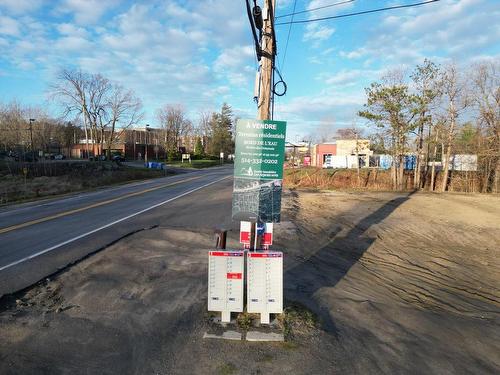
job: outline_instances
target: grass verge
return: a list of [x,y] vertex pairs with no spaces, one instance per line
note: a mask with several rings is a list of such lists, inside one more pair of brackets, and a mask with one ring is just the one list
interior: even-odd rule
[[12,170],[1,170],[5,173],[0,174],[0,205],[23,201],[29,201],[47,197],[82,191],[91,190],[100,187],[113,185],[165,176],[165,171],[133,168],[110,162],[86,162],[84,163],[70,163],[62,165],[46,167],[49,175],[43,175],[44,167],[38,164],[25,166],[27,173],[18,174],[12,173]]

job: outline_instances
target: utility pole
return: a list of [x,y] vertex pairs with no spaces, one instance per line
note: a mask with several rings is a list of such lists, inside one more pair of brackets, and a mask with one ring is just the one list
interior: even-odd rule
[[272,77],[274,61],[274,52],[275,48],[273,40],[274,30],[273,31],[274,21],[275,0],[265,0],[265,5],[262,13],[263,17],[263,23],[262,46],[261,70],[259,84],[258,120],[270,120],[270,114],[272,83]]
[[[274,20],[275,0],[264,0],[264,8],[262,11],[262,36],[260,48],[261,54],[260,65],[260,74],[258,82],[258,109],[257,120],[270,120],[271,116],[271,100],[274,60],[274,54],[275,50],[274,41]],[[249,242],[255,244],[249,247],[255,251],[257,248],[257,239],[258,235],[257,231],[258,223],[252,223],[251,231],[254,235]]]

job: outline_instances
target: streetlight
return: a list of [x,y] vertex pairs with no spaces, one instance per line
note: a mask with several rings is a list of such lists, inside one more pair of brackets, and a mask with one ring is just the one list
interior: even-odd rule
[[145,157],[145,161],[147,165],[148,162],[148,138],[149,124],[146,124],[145,143],[146,141]]
[[134,161],[137,160],[136,147],[137,142],[136,139],[136,130],[134,129],[132,130],[133,134],[133,152],[134,156],[133,159]]
[[34,152],[33,137],[32,127],[32,123],[36,121],[36,119],[30,118],[29,121],[29,126],[30,134],[31,144],[32,158],[32,162],[36,161],[35,160]]

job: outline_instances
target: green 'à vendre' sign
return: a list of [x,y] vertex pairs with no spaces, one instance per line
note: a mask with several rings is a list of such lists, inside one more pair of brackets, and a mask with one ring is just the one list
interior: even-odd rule
[[238,120],[236,128],[236,141],[234,175],[233,202],[233,219],[248,221],[275,222],[280,222],[281,197],[283,173],[283,167],[285,155],[286,122],[282,121]]

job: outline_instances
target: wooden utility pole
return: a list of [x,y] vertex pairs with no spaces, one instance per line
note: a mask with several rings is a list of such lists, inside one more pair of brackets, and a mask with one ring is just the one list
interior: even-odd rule
[[258,113],[258,120],[269,120],[271,116],[270,114],[272,82],[272,73],[274,60],[273,31],[274,20],[275,0],[265,0],[265,6],[263,12],[263,24],[262,47],[261,69],[260,74],[259,90]]

